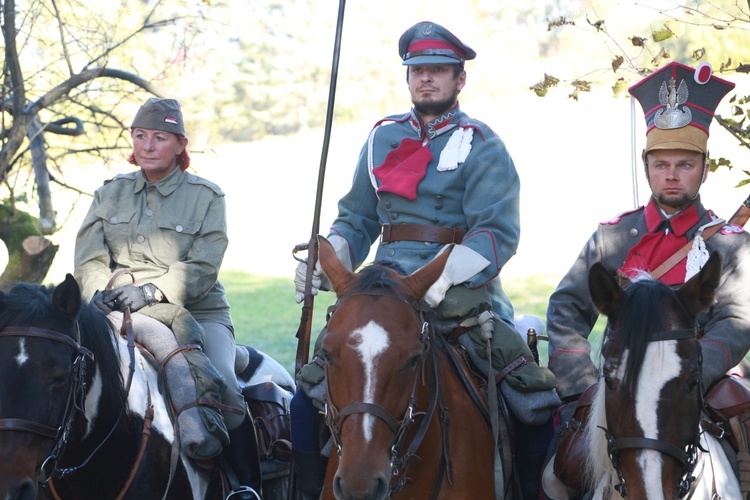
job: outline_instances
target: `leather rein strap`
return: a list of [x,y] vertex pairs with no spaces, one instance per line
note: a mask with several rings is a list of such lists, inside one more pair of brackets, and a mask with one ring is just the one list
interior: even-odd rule
[[[116,498],[121,500],[129,489],[140,467],[151,433],[151,429],[154,418],[154,409],[151,398],[151,389],[147,385],[147,401],[144,418],[141,443],[138,454],[133,464],[128,478]],[[128,377],[124,387],[126,398],[130,391],[135,370],[135,342],[130,309],[128,307],[123,313],[120,336],[126,340],[129,354],[129,364]],[[97,452],[110,438],[119,424],[125,409],[124,409],[107,435],[80,466],[70,468],[53,470],[48,481],[51,493],[56,500],[61,498],[54,487],[54,479],[61,479],[84,467]],[[113,274],[104,291],[111,291],[116,280],[123,274],[128,274],[135,283],[134,277],[131,271],[127,269],[120,269]]]

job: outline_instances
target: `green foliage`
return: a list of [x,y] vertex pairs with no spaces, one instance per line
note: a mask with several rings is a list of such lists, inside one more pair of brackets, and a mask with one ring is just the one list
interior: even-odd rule
[[9,260],[14,261],[20,258],[22,242],[29,236],[42,236],[37,224],[37,219],[33,216],[23,211],[16,208],[8,200],[4,200],[0,207],[0,241],[4,242],[9,251]]
[[[750,74],[750,66],[738,59],[745,56],[750,13],[737,3],[728,6],[716,1],[677,3],[667,11],[645,4],[629,5],[630,11],[639,10],[643,15],[634,20],[621,16],[623,4],[591,2],[589,9],[568,13],[564,23],[559,20],[548,23],[547,27],[573,50],[578,42],[596,37],[599,53],[593,45],[587,48],[588,58],[578,70],[586,74],[586,81],[574,74],[555,79],[554,85],[545,85],[545,80],[529,88],[541,97],[548,95],[548,90],[559,83],[568,83],[574,90],[567,96],[577,101],[581,92],[589,90],[591,85],[606,84],[611,88],[614,97],[626,96],[628,87],[662,65],[672,60],[695,66],[701,62],[710,62],[718,75],[735,73]],[[729,101],[734,103],[731,117],[716,116],[716,121],[739,141],[740,146],[750,149],[750,114],[750,97],[734,94]],[[731,169],[731,160],[722,158],[711,163],[712,171],[721,165]],[[575,22],[576,17],[585,17],[586,23]],[[748,184],[743,180],[739,185]]]

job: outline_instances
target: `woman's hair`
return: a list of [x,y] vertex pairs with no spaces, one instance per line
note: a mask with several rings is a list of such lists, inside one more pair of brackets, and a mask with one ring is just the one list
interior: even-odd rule
[[[183,152],[177,155],[177,164],[181,171],[185,171],[190,165],[190,157],[186,146]],[[131,152],[127,159],[128,162],[133,165],[138,166],[135,156],[133,152]]]

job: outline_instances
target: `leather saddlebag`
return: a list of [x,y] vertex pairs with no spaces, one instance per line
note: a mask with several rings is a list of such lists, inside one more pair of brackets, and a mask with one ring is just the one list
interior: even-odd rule
[[711,386],[705,396],[706,408],[711,418],[717,423],[721,424],[728,437],[730,443],[735,451],[747,451],[747,437],[750,432],[750,390],[739,380],[733,376],[724,376]]
[[286,461],[291,461],[291,439],[289,406],[291,399],[291,395],[271,380],[257,384],[244,387],[242,391],[257,430],[259,451],[262,458]]

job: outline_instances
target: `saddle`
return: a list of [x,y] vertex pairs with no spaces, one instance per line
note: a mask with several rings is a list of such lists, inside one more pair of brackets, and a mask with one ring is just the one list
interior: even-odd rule
[[706,411],[713,421],[711,422],[704,418],[701,422],[702,429],[714,433],[718,438],[725,437],[737,454],[740,484],[744,500],[750,499],[750,390],[735,376],[724,376],[712,385],[705,396]]

